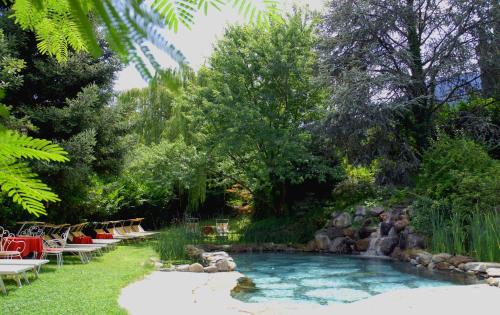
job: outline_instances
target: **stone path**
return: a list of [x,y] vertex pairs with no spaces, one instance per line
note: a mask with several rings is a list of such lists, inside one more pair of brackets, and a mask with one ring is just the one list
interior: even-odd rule
[[297,315],[301,314],[314,315],[330,314],[341,315],[366,314],[400,315],[443,314],[463,315],[478,314],[495,314],[500,308],[500,289],[486,285],[458,286],[413,289],[396,291],[383,294],[350,304],[324,306],[296,303],[261,303],[257,304],[249,303],[244,303],[231,297],[229,292],[236,284],[236,280],[243,275],[237,272],[217,273],[154,272],[142,280],[132,284],[122,290],[119,300],[120,305],[133,315],[177,314],[230,315],[243,315],[247,314],[264,315]]

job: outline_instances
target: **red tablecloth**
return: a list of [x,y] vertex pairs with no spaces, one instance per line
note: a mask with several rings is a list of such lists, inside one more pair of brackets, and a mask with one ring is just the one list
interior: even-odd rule
[[96,235],[96,239],[113,239],[113,235],[110,233],[97,233]]
[[78,244],[92,244],[92,238],[88,236],[78,236],[73,238],[73,243]]
[[[40,257],[43,251],[43,242],[41,237],[33,236],[19,236],[15,237],[7,237],[5,240],[6,247],[5,248],[6,251],[19,251],[19,249],[23,249],[21,253],[21,257],[25,257],[32,253],[36,252],[38,258]],[[17,241],[23,241],[25,244],[24,249],[22,244],[14,242],[9,242],[10,240]]]

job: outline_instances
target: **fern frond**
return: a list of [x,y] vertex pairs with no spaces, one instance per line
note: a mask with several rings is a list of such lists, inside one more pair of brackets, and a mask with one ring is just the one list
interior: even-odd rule
[[56,194],[50,191],[49,187],[38,179],[36,174],[32,172],[29,166],[25,163],[21,163],[13,161],[5,163],[7,161],[0,158],[0,189],[8,195],[14,202],[19,204],[26,210],[37,217],[47,213],[42,202],[45,201],[55,202],[60,200]]
[[16,203],[35,216],[46,214],[43,201],[55,202],[59,200],[58,196],[50,190],[48,186],[39,180],[37,175],[31,169],[27,163],[18,161],[21,159],[32,159],[63,162],[68,161],[67,154],[61,147],[47,140],[33,138],[8,130],[0,130],[0,190],[4,192]]
[[78,51],[87,51],[96,56],[101,52],[95,32],[94,20],[100,23],[111,48],[125,61],[134,63],[136,67],[144,78],[148,80],[152,77],[147,65],[139,54],[140,50],[151,67],[158,71],[159,65],[143,43],[149,41],[165,52],[180,65],[186,62],[184,55],[171,44],[159,32],[165,28],[177,32],[180,24],[189,29],[193,25],[195,14],[200,11],[207,15],[210,7],[219,10],[224,6],[232,4],[248,21],[258,23],[267,23],[277,15],[278,11],[277,6],[278,0],[158,0],[150,2],[139,0],[15,0],[12,6],[14,19],[22,28],[35,32],[38,43],[38,48],[41,53],[53,56],[59,61],[67,61],[69,48]]
[[24,135],[19,134],[9,130],[0,131],[0,159],[18,159],[23,158],[50,161],[64,162],[70,160],[66,157],[67,153],[60,146],[47,140],[34,138]]

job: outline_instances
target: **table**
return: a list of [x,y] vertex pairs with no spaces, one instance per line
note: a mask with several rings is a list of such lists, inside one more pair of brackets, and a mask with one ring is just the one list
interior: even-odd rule
[[37,258],[41,257],[43,250],[43,242],[41,237],[35,236],[18,236],[14,237],[7,237],[4,242],[8,243],[10,241],[15,241],[9,243],[5,248],[6,251],[18,251],[19,243],[15,243],[21,241],[25,243],[23,250],[21,253],[21,257],[25,257],[30,254],[34,253]]
[[110,233],[97,233],[96,235],[96,239],[113,239],[113,235]]
[[92,238],[88,236],[77,236],[72,238],[74,239],[72,240],[74,244],[93,244]]

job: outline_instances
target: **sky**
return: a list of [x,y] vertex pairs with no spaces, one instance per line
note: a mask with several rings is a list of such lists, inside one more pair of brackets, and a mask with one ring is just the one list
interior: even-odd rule
[[[179,26],[178,34],[165,29],[165,37],[178,49],[184,54],[187,59],[189,64],[194,70],[198,70],[205,62],[210,55],[217,39],[223,36],[224,30],[227,25],[245,23],[244,17],[238,14],[237,10],[230,7],[226,7],[220,11],[211,10],[207,16],[201,14],[197,16],[194,24],[190,30]],[[114,88],[117,91],[123,91],[135,88],[142,88],[148,85],[141,77],[133,65],[129,65],[118,73]],[[323,6],[325,0],[310,0],[306,1],[296,0],[280,0],[283,12],[288,12],[292,10],[293,5],[306,6],[313,10],[320,10]],[[153,54],[162,67],[175,67],[176,63],[164,53],[154,47],[150,47]]]

